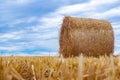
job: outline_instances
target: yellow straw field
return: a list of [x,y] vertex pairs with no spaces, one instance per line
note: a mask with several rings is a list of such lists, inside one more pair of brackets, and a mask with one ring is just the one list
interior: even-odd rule
[[120,57],[116,57],[112,56],[108,57],[106,56],[102,56],[98,58],[90,57],[85,57],[81,55],[79,57],[69,58],[58,57],[52,56],[18,56],[0,57],[0,80],[120,80]]

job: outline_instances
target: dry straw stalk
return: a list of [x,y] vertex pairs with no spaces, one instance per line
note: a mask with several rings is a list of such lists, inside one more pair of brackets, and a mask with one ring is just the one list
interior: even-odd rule
[[[0,57],[0,80],[119,80],[120,78],[120,64],[119,66],[120,61],[120,57],[112,57],[114,56],[108,57],[109,56],[102,57],[104,56],[97,58],[89,57],[85,57],[81,55],[79,56],[81,57],[68,58],[64,58],[64,62],[62,61],[63,59],[62,57],[34,57],[36,56],[32,57]],[[9,63],[6,67],[6,65],[9,60]]]

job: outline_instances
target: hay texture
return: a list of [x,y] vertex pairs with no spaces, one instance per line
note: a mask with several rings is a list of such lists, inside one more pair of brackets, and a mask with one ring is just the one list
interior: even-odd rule
[[76,18],[67,16],[67,17],[64,18],[62,26],[60,31],[59,46],[60,44],[59,53],[61,54],[65,57],[78,56],[82,53],[85,56],[92,56],[97,57],[103,55],[108,55],[108,56],[113,53],[114,49],[114,33],[111,25],[108,21],[104,20],[100,20],[88,18]]

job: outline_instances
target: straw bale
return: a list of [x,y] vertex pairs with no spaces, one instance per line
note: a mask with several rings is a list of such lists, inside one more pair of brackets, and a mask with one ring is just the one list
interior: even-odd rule
[[59,52],[61,54],[65,57],[78,56],[82,53],[83,55],[88,56],[92,56],[96,57],[104,55],[108,55],[108,56],[113,53],[114,49],[114,34],[113,29],[111,25],[108,21],[104,20],[93,19],[89,18],[77,18],[68,16],[64,18],[61,29],[60,28],[60,32],[59,45],[60,45]]

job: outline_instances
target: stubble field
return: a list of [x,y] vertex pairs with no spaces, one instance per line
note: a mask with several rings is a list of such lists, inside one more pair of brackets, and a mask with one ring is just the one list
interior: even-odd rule
[[109,56],[111,57],[104,56],[98,57],[100,58],[89,57],[85,57],[81,55],[79,57],[71,58],[67,58],[51,56],[8,56],[1,56],[0,59],[0,80],[120,80],[120,59],[119,55],[118,57]]

